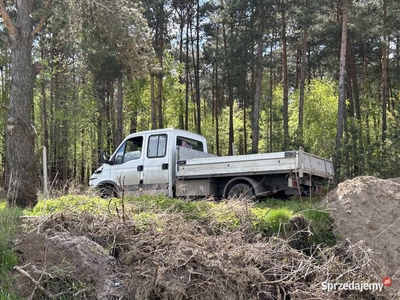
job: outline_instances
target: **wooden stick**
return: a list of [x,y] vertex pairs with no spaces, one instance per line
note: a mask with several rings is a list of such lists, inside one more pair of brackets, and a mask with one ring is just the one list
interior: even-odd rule
[[39,282],[32,277],[31,275],[21,268],[17,266],[14,266],[13,269],[15,270],[26,277],[41,291],[49,298],[53,299],[56,297],[50,293],[42,286],[41,286]]

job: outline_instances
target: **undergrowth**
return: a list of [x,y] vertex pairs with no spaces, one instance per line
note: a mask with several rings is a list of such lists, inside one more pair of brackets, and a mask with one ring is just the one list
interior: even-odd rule
[[[163,216],[177,214],[189,221],[195,221],[211,224],[215,232],[222,230],[230,230],[244,227],[256,233],[260,233],[266,237],[277,236],[287,239],[293,237],[302,239],[301,248],[309,248],[320,244],[328,246],[334,245],[336,241],[334,236],[331,232],[331,219],[328,212],[312,203],[295,200],[287,201],[272,199],[256,203],[248,201],[226,201],[216,202],[205,199],[197,201],[191,201],[183,199],[172,199],[164,196],[148,195],[137,197],[114,198],[109,200],[105,200],[100,198],[81,195],[69,195],[51,199],[42,199],[28,214],[38,216],[56,213],[62,211],[85,212],[96,214],[111,214],[133,220],[138,231],[143,232],[153,226],[161,230],[163,226]],[[294,234],[301,231],[302,235]]]
[[7,207],[5,201],[0,202],[0,300],[18,299],[6,290],[7,282],[11,280],[10,271],[19,261],[10,247],[9,242],[17,231],[19,219],[22,214],[29,216],[45,216],[72,213],[76,215],[83,214],[82,218],[91,214],[97,216],[108,216],[130,221],[134,224],[135,232],[142,233],[154,230],[161,232],[166,230],[169,218],[182,218],[190,224],[197,222],[209,228],[210,233],[217,235],[224,232],[243,230],[251,234],[260,234],[266,238],[277,237],[291,240],[290,245],[307,253],[311,253],[312,249],[317,246],[332,246],[335,242],[335,238],[330,231],[331,219],[328,213],[314,204],[294,201],[269,200],[257,203],[249,201],[223,201],[219,202],[203,200],[199,201],[191,201],[183,199],[171,199],[164,196],[146,195],[139,197],[129,197],[106,200],[97,197],[81,195],[69,195],[50,199],[41,199],[33,209],[25,210]]
[[13,295],[11,291],[8,291],[6,287],[10,286],[10,282],[12,279],[9,275],[9,271],[18,263],[18,259],[10,247],[9,242],[12,238],[17,232],[17,227],[19,223],[19,218],[22,214],[22,210],[18,208],[13,208],[7,207],[6,202],[2,200],[0,203],[0,300],[8,300],[19,299],[17,296]]
[[[266,293],[277,299],[284,294],[293,294],[305,299],[320,298],[326,295],[321,289],[319,283],[326,280],[328,273],[332,281],[348,273],[344,279],[369,281],[376,278],[372,264],[361,246],[345,249],[343,262],[335,258],[334,237],[330,231],[331,219],[327,211],[312,202],[269,200],[257,203],[249,201],[190,201],[183,199],[171,199],[161,196],[128,197],[108,200],[84,195],[72,195],[39,201],[35,208],[24,211],[24,224],[20,228],[56,237],[58,242],[49,244],[49,253],[69,252],[71,240],[74,245],[81,245],[86,252],[78,251],[83,259],[95,242],[96,259],[85,265],[85,269],[93,267],[93,271],[108,267],[101,260],[109,260],[109,254],[116,258],[124,274],[131,274],[125,286],[127,295],[139,295],[136,299],[179,299],[191,293],[202,296],[194,299],[202,299],[213,293],[212,299],[251,299],[251,295]],[[80,299],[87,299],[99,291],[91,289],[99,286],[78,276],[82,271],[78,269],[55,268],[45,274],[40,283],[48,287],[47,293],[76,292]],[[0,288],[0,300],[18,299]],[[345,299],[387,299],[374,297],[370,294],[356,298],[350,296]],[[26,263],[25,271],[32,274],[36,271]],[[67,264],[77,265],[67,254],[65,258]],[[73,278],[74,281],[61,280],[61,288],[57,284],[60,278]],[[332,299],[344,299],[337,292]],[[53,265],[57,260],[53,256]]]

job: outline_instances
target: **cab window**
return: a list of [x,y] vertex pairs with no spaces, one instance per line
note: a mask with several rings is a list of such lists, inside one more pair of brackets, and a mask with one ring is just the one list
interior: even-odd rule
[[159,135],[153,135],[149,137],[148,146],[148,152],[147,154],[148,158],[152,158],[163,157],[166,155],[167,139],[167,135],[165,134],[161,134]]
[[185,137],[178,136],[177,139],[177,146],[188,148],[199,151],[204,152],[204,148],[203,143],[197,140],[192,139]]
[[128,161],[135,160],[140,158],[142,154],[143,138],[144,137],[135,137],[128,140],[120,146],[115,156],[114,161],[115,164],[120,164],[124,163]]

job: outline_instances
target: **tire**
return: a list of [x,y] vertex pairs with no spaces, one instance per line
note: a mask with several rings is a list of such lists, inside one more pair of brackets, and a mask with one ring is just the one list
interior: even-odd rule
[[101,186],[99,189],[99,194],[101,198],[106,199],[110,199],[116,197],[116,193],[114,187],[106,185],[105,186]]
[[239,199],[237,200],[245,199],[249,199],[254,197],[254,193],[253,189],[249,184],[245,183],[236,183],[238,184],[234,184],[229,190],[227,194],[227,198],[230,199]]

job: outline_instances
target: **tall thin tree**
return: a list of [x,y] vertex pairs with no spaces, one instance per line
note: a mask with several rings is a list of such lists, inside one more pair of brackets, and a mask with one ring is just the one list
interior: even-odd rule
[[[346,96],[345,89],[346,67],[346,62],[347,40],[348,14],[349,6],[349,0],[344,0],[342,14],[342,30],[341,39],[340,58],[339,81],[339,90],[338,113],[337,123],[336,146],[336,153],[338,154],[341,149],[342,144],[342,140],[344,128],[345,114],[345,106]],[[336,166],[339,171],[340,169],[340,159]]]

